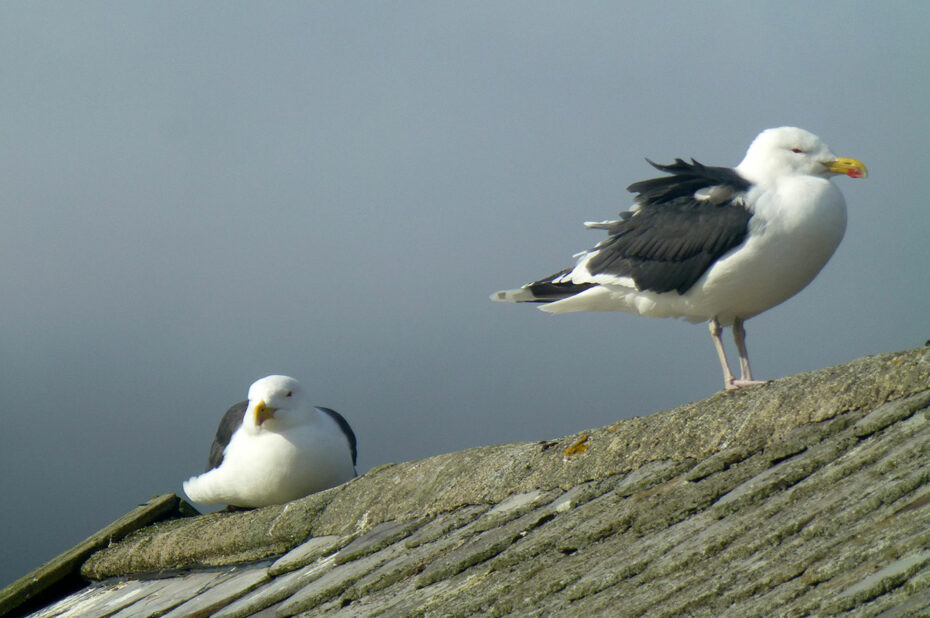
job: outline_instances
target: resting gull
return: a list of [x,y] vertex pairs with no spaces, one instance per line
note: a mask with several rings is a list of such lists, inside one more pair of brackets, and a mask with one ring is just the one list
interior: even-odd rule
[[270,375],[251,384],[247,400],[233,405],[224,415],[211,448],[207,472],[184,481],[183,490],[193,501],[204,504],[226,504],[232,507],[248,508],[284,503],[348,481],[356,475],[355,466],[357,457],[356,438],[347,421],[334,410],[310,405],[306,400],[303,390],[296,380],[287,376]]

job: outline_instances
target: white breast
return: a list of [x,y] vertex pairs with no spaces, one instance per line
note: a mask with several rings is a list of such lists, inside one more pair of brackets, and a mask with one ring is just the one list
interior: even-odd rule
[[753,189],[760,192],[750,224],[750,235],[744,243],[723,257],[682,297],[688,307],[688,317],[707,319],[716,316],[722,325],[730,324],[734,317],[748,319],[788,299],[809,284],[832,256],[844,235],[846,224],[846,205],[840,190],[829,180],[808,176],[784,178],[772,186]]

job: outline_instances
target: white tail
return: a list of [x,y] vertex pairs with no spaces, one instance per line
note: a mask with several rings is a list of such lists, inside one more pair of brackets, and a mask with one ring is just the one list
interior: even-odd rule
[[493,301],[500,302],[529,302],[538,300],[530,290],[524,287],[525,288],[519,288],[499,291],[492,294],[489,298]]

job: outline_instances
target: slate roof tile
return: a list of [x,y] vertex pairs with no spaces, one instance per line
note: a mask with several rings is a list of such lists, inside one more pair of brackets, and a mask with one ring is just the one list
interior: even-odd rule
[[[0,609],[21,607],[52,575],[80,567],[89,584],[34,606],[37,616],[79,615],[258,616],[308,615],[365,616],[637,615],[746,616],[797,615],[914,616],[930,610],[930,348],[873,357],[733,393],[725,393],[675,409],[546,442],[482,447],[413,462],[381,466],[345,485],[278,507],[177,519],[187,507],[171,495],[155,502],[177,506],[166,523],[145,515],[135,531],[111,546],[82,544],[82,554],[68,553],[65,565],[47,569],[0,593]],[[122,520],[122,535],[133,529]]]

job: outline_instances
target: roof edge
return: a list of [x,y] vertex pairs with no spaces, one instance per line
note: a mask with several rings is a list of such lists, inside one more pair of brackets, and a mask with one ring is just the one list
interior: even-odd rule
[[864,415],[887,401],[900,399],[930,389],[930,346],[917,349],[862,358],[845,364],[780,379],[760,387],[718,393],[704,400],[550,441],[479,447],[409,462],[380,466],[345,484],[287,504],[234,513],[215,512],[196,518],[150,526],[92,555],[82,566],[82,575],[92,579],[204,566],[215,567],[263,559],[285,553],[312,535],[358,535],[383,522],[419,519],[473,504],[495,504],[515,493],[568,487],[635,470],[652,461],[664,460],[701,462],[721,451],[752,453],[777,444],[790,442],[796,430],[829,420],[855,409]]
[[46,596],[61,596],[62,590],[76,589],[85,584],[77,574],[78,568],[92,553],[122,539],[129,534],[156,522],[200,514],[192,506],[177,496],[169,493],[154,497],[75,546],[0,590],[0,616],[17,608],[21,610],[27,605],[42,605],[42,599]]

